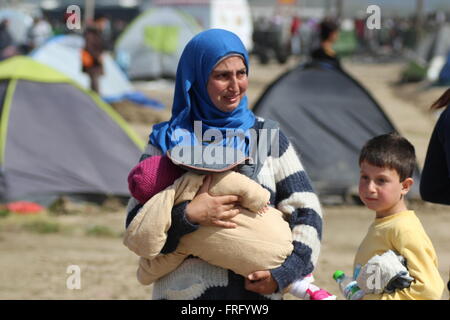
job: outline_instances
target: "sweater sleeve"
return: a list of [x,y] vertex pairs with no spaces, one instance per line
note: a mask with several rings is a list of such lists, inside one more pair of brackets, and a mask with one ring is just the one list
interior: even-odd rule
[[414,279],[410,287],[396,291],[390,294],[383,294],[378,297],[382,300],[437,300],[441,298],[444,288],[444,283],[439,273],[437,266],[437,258],[433,247],[429,239],[424,239],[421,232],[411,230],[402,233],[396,242],[395,248],[397,252],[405,258],[407,262],[407,267],[410,274]]
[[294,249],[292,253],[280,267],[271,270],[272,275],[277,282],[280,290],[282,290],[295,280],[304,277],[312,272],[317,261],[320,249],[322,234],[322,212],[318,197],[314,192],[311,182],[300,161],[292,145],[284,134],[280,130],[279,145],[279,157],[274,157],[274,168],[276,188],[276,195],[275,204],[277,208],[290,218],[289,223],[292,232]]
[[[161,253],[166,254],[174,251],[178,245],[180,238],[185,235],[198,229],[199,226],[191,223],[185,218],[185,208],[188,203],[187,201],[179,204],[173,207],[171,216],[172,218],[172,222],[167,234],[167,239]],[[130,224],[134,217],[139,213],[143,206],[135,199],[131,197],[128,203],[127,209],[126,228]],[[156,155],[161,155],[161,151],[157,148],[149,144],[147,148],[141,157],[140,161],[142,161],[149,157]]]

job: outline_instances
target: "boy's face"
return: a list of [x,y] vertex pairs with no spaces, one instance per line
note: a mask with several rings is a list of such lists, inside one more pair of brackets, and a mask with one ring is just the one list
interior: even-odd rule
[[362,202],[370,209],[376,211],[376,217],[379,218],[385,217],[402,211],[407,210],[404,201],[404,196],[409,190],[413,183],[413,178],[408,178],[401,182],[397,171],[392,169],[374,166],[364,160],[360,166],[359,196]]

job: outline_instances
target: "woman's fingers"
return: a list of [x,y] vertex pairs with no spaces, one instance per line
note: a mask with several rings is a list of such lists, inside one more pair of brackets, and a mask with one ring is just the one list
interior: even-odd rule
[[231,220],[231,219],[241,212],[240,211],[239,209],[233,209],[224,212],[217,217],[217,219],[213,220],[212,223],[213,225],[228,228],[236,228],[237,224]]
[[239,197],[235,195],[226,195],[222,196],[219,196],[215,197],[217,202],[221,204],[226,204],[235,203],[239,201]]
[[231,219],[236,216],[236,215],[240,213],[240,210],[238,209],[233,209],[225,212],[220,216],[220,220],[227,220]]
[[223,212],[224,212],[234,209],[236,207],[235,204],[225,204],[227,205],[222,205]]

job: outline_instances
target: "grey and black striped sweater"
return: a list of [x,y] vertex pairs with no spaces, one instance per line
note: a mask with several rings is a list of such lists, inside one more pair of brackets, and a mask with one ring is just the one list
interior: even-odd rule
[[[320,204],[317,196],[314,192],[310,181],[292,145],[280,129],[279,140],[279,152],[277,156],[268,155],[256,179],[259,183],[271,192],[270,203],[283,212],[289,223],[293,235],[294,249],[292,253],[280,267],[271,270],[272,275],[278,284],[278,292],[271,295],[261,295],[245,290],[243,277],[232,272],[209,264],[195,257],[189,257],[173,272],[156,281],[153,288],[153,299],[174,299],[185,300],[198,299],[202,300],[213,299],[231,299],[235,300],[246,299],[258,300],[263,299],[282,299],[281,291],[295,280],[312,272],[318,259],[322,235],[322,213]],[[184,209],[187,203],[182,203],[172,209],[172,225],[168,232],[168,239],[161,253],[168,253],[174,251],[180,238],[184,235],[197,230],[198,225],[193,225],[185,218]],[[128,213],[126,223],[126,227],[142,207],[135,199],[131,198],[127,209]],[[149,144],[141,159],[142,160],[149,156],[159,155],[162,151]],[[257,118],[259,124],[265,120]]]

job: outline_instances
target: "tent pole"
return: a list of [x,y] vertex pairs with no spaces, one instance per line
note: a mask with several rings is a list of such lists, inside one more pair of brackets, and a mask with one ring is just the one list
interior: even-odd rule
[[416,35],[415,40],[416,44],[419,42],[422,36],[423,28],[424,5],[424,0],[416,0],[416,9],[415,20],[416,18],[415,25],[415,29]]
[[336,19],[339,21],[341,21],[343,17],[342,18],[343,12],[343,0],[337,0],[336,3]]

